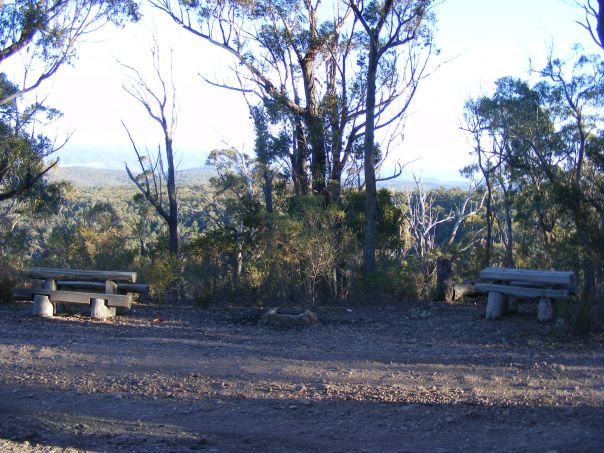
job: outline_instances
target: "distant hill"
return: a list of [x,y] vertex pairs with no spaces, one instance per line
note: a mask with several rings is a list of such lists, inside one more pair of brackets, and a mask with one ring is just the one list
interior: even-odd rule
[[[84,188],[91,187],[100,187],[129,186],[133,184],[129,179],[125,169],[106,169],[82,166],[69,166],[56,168],[50,173],[49,178],[52,181],[57,181],[64,180],[70,182],[76,187]],[[184,186],[192,186],[207,183],[213,172],[211,169],[204,167],[182,170],[177,171],[177,180],[179,185]]]
[[[80,188],[99,187],[119,187],[132,186],[125,169],[106,169],[82,166],[69,166],[56,168],[50,175],[50,181],[65,180]],[[199,167],[177,171],[177,182],[182,187],[189,187],[207,183],[215,171],[207,167]],[[450,188],[466,188],[469,183],[462,181],[447,181],[430,178],[424,178],[421,182],[426,189]],[[378,182],[378,188],[387,188],[395,190],[407,190],[415,188],[415,182],[411,180],[400,177],[393,180]]]
[[[459,188],[463,189],[467,189],[469,185],[469,181],[457,180],[450,181],[433,178],[422,178],[420,182],[423,187],[428,190],[432,190],[444,188],[445,189],[455,189]],[[416,184],[414,180],[410,179],[405,179],[403,176],[395,179],[386,181],[381,181],[377,183],[378,188],[385,188],[400,191],[412,190],[416,188]]]

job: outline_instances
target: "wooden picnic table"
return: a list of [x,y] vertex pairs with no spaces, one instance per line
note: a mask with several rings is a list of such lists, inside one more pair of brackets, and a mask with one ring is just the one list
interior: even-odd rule
[[552,299],[565,299],[575,292],[575,272],[526,269],[498,268],[490,267],[482,270],[480,274],[480,282],[475,284],[476,289],[488,293],[488,298],[486,312],[486,319],[495,319],[500,317],[508,310],[512,311],[518,298],[538,300],[538,320],[545,321],[552,319],[554,314]]
[[148,285],[136,284],[136,272],[78,270],[74,269],[40,268],[30,268],[24,273],[27,277],[41,282],[36,287],[24,288],[15,288],[12,295],[16,299],[33,300],[33,313],[38,316],[51,317],[59,311],[63,305],[75,304],[80,305],[91,305],[91,317],[95,319],[103,319],[115,316],[117,307],[130,308],[136,294],[148,291]]

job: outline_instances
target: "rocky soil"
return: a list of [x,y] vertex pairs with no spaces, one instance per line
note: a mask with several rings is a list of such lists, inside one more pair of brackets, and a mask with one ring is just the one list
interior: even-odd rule
[[512,315],[498,321],[485,321],[483,303],[454,305],[410,303],[372,309],[337,307],[316,309],[321,323],[304,329],[276,330],[257,324],[263,310],[226,307],[207,310],[191,307],[138,306],[129,313],[108,321],[92,321],[85,315],[64,315],[49,320],[32,317],[30,303],[0,305],[0,452],[125,451],[164,452],[175,451],[256,452],[523,451],[539,452],[602,451],[604,440],[604,338],[595,336],[577,341],[551,324],[539,324],[533,315]]

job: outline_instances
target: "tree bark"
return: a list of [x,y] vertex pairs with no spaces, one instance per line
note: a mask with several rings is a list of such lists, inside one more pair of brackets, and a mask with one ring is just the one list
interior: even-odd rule
[[307,146],[306,137],[303,126],[302,119],[300,116],[296,115],[294,121],[294,144],[295,144],[291,158],[292,176],[295,194],[298,196],[303,196],[308,194],[307,165],[307,154],[306,156]]
[[364,144],[364,162],[365,184],[366,199],[365,200],[365,213],[366,217],[363,250],[363,264],[365,275],[370,274],[376,270],[377,201],[376,180],[374,162],[374,149],[376,93],[376,82],[378,63],[378,36],[370,36],[370,46],[367,71],[366,118]]
[[451,277],[451,272],[452,268],[451,264],[451,260],[443,257],[439,257],[436,262],[436,278],[437,278],[435,290],[433,296],[434,301],[444,301],[451,302],[454,298],[454,283]]
[[513,254],[513,228],[511,212],[511,201],[509,191],[504,189],[504,207],[506,222],[506,226],[507,240],[506,247],[505,266],[507,267],[514,268],[515,266]]
[[[174,158],[172,144],[172,140],[168,133],[165,134],[166,157],[168,168],[167,183],[167,187],[169,207],[169,216],[168,220],[169,232],[169,249],[171,254],[177,254],[179,249],[178,230],[178,205],[176,189]],[[164,133],[168,131],[168,127],[165,123]]]

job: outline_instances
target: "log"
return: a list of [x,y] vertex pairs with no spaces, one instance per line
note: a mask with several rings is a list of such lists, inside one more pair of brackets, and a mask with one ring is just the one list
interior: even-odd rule
[[69,269],[39,268],[31,268],[27,270],[26,274],[29,278],[40,279],[46,279],[50,278],[54,279],[71,280],[101,281],[110,280],[118,282],[123,281],[123,282],[136,283],[137,272],[98,271],[93,271]]
[[[59,289],[83,290],[93,290],[101,292],[105,291],[105,282],[85,281],[64,280],[60,280],[56,282]],[[149,290],[149,285],[145,284],[127,283],[117,282],[117,289],[118,293],[131,293],[148,294]]]
[[488,299],[486,311],[486,319],[488,320],[500,318],[504,314],[505,308],[505,298],[504,294],[497,292],[489,292]]
[[111,307],[121,307],[130,308],[132,304],[133,300],[131,295],[108,294],[87,292],[80,292],[44,289],[24,288],[15,288],[13,291],[13,297],[16,299],[27,299],[31,300],[32,296],[39,295],[44,295],[49,297],[53,303],[80,304],[89,305],[92,298],[102,298],[107,300],[107,305]]
[[476,283],[475,286],[477,290],[487,292],[498,292],[517,297],[524,298],[553,298],[564,299],[569,297],[569,291],[564,289],[531,288],[529,287],[520,287],[505,285],[485,283]]
[[464,300],[465,296],[478,296],[485,293],[477,290],[475,286],[476,282],[471,280],[467,280],[459,283],[455,283],[454,288],[454,300],[456,301],[460,300]]
[[531,283],[555,285],[570,286],[574,284],[575,278],[574,272],[560,271],[550,271],[527,269],[493,268],[486,268],[481,271],[480,276],[480,280],[499,281],[505,281],[509,282],[514,281],[531,282]]

